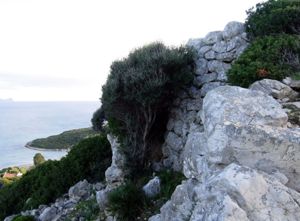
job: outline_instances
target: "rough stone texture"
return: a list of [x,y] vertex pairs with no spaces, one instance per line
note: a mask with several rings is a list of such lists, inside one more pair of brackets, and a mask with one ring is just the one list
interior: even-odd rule
[[112,161],[111,166],[107,169],[105,173],[106,181],[108,185],[114,185],[123,182],[125,177],[125,158],[123,154],[121,154],[119,149],[120,145],[117,140],[117,138],[116,138],[111,135],[107,135],[107,139],[108,139],[111,145],[112,153]]
[[49,207],[45,209],[39,217],[39,220],[42,221],[52,221],[56,216],[58,211],[57,210],[55,207]]
[[250,87],[250,89],[255,90],[261,91],[275,98],[276,99],[287,101],[293,101],[298,95],[298,93],[296,92],[291,88],[287,85],[275,80],[268,79],[264,79],[253,83]]
[[[298,221],[300,216],[300,194],[296,191],[300,191],[300,128],[287,129],[287,115],[278,102],[270,96],[260,91],[245,89],[237,87],[223,86],[212,90],[204,97],[202,109],[197,110],[195,122],[203,122],[203,127],[199,124],[194,124],[195,127],[189,127],[188,136],[184,144],[181,158],[183,162],[183,171],[187,180],[177,187],[171,198],[161,209],[160,214],[155,216],[156,220],[222,221],[238,221],[242,220],[257,221],[279,221],[283,220]],[[298,107],[296,102],[293,107]]]
[[223,33],[223,38],[226,40],[230,39],[236,36],[244,33],[245,32],[245,28],[243,23],[232,21],[234,22],[229,22],[225,27]]
[[91,185],[86,181],[88,180],[85,180],[81,181],[76,184],[69,189],[68,194],[70,198],[75,200],[78,201],[82,199],[87,199],[90,194],[90,193],[92,189]]
[[292,88],[297,90],[298,92],[300,88],[300,80],[294,80],[290,77],[285,77],[287,78],[283,79],[283,83],[285,83],[285,84],[290,86]]
[[152,179],[142,188],[146,196],[151,198],[157,196],[160,192],[161,188],[160,185],[160,181],[159,176],[158,178],[157,176]]
[[224,31],[210,32],[204,38],[192,39],[186,44],[191,47],[192,47],[197,51],[198,57],[196,61],[196,74],[194,78],[193,87],[188,91],[182,92],[175,101],[171,116],[169,120],[165,137],[165,143],[163,146],[163,152],[164,156],[163,165],[166,167],[170,167],[176,170],[181,171],[183,167],[183,151],[190,131],[197,132],[202,132],[201,120],[199,116],[202,108],[202,101],[204,96],[210,91],[218,87],[226,84],[227,76],[227,72],[230,68],[232,63],[242,52],[248,45],[246,34],[242,23],[236,22],[231,22],[225,27]]

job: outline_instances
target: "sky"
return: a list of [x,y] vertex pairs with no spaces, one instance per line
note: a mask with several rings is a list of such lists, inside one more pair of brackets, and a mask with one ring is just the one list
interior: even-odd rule
[[173,45],[178,46],[186,43],[188,39],[204,37],[210,31],[222,30],[229,21],[244,21],[246,17],[245,11],[262,0],[109,0],[0,0],[0,99],[12,98],[16,101],[97,101],[101,96],[101,87],[105,82],[109,72],[110,65],[113,61],[127,56],[133,49],[155,41],[161,41],[167,45]]

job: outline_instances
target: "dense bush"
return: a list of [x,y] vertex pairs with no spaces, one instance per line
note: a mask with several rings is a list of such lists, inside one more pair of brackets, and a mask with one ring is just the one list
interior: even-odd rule
[[111,162],[111,151],[109,143],[104,135],[103,135],[83,140],[70,151],[67,156],[58,161],[48,161],[31,170],[19,180],[8,186],[0,189],[0,220],[3,220],[5,216],[7,216],[25,209],[29,209],[34,208],[41,204],[46,204],[51,202],[64,193],[67,192],[69,187],[81,180],[86,179],[92,182],[103,180],[105,171]]
[[102,107],[108,120],[111,131],[117,135],[123,145],[124,151],[132,168],[139,169],[143,168],[148,165],[149,159],[152,150],[163,142],[163,136],[167,122],[170,105],[178,92],[182,88],[192,81],[194,66],[193,54],[191,50],[185,47],[173,48],[168,48],[160,43],[154,43],[138,49],[130,53],[128,57],[122,60],[113,62],[108,80],[103,87],[102,102]]
[[34,217],[32,216],[19,216],[15,217],[12,221],[35,221]]
[[36,153],[33,159],[34,165],[36,166],[41,164],[45,162],[46,161],[44,157],[41,153]]
[[118,217],[118,220],[123,221],[133,221],[138,219],[136,218],[141,215],[145,208],[147,204],[147,200],[142,190],[131,183],[129,183],[121,186],[109,193],[108,198],[108,209],[113,215]]
[[247,11],[248,16],[246,22],[246,29],[248,33],[248,37],[251,39],[261,36],[286,33],[287,34],[300,34],[300,1],[290,0],[269,0],[269,1],[262,3],[257,4],[256,7],[251,9]]
[[283,34],[284,35],[268,36],[259,38],[253,42],[235,62],[232,67],[228,74],[228,80],[231,84],[240,86],[244,87],[248,87],[252,83],[258,80],[265,78],[281,80],[286,76],[290,76],[296,74],[300,69],[299,54],[300,56],[300,37],[296,36]]
[[93,115],[91,121],[93,128],[93,130],[98,131],[102,131],[103,129],[102,123],[105,119],[104,109],[100,108],[96,110]]

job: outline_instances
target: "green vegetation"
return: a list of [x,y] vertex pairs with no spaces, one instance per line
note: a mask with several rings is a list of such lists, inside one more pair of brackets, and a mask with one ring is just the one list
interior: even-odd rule
[[34,157],[33,158],[34,165],[37,166],[45,162],[46,161],[44,157],[41,153],[36,153]]
[[185,177],[181,173],[167,170],[159,173],[158,176],[161,181],[161,192],[157,197],[149,199],[147,198],[142,190],[143,185],[145,185],[152,177],[140,177],[139,179],[135,179],[135,184],[129,182],[111,192],[108,197],[109,211],[114,215],[118,217],[118,220],[124,221],[147,220],[151,216],[159,212],[159,208],[170,198],[176,187],[176,186],[180,184]]
[[93,130],[94,129],[88,128],[84,128],[80,129],[76,129],[68,131],[66,131],[58,135],[51,136],[46,138],[37,139],[27,144],[29,147],[33,147],[45,149],[69,149],[80,141],[88,137],[97,135],[98,133]]
[[104,112],[102,108],[100,108],[95,111],[91,120],[91,122],[93,126],[93,130],[98,131],[103,131],[103,128],[101,122],[103,122],[105,120],[105,116]]
[[70,221],[73,219],[71,218],[79,217],[83,217],[85,221],[86,220],[89,221],[96,220],[99,216],[100,211],[99,206],[97,202],[95,196],[93,199],[87,200],[79,203],[72,212],[71,214],[66,221]]
[[132,221],[134,220],[141,215],[147,204],[147,201],[146,197],[141,189],[137,188],[133,183],[128,183],[122,186],[121,186],[109,193],[108,199],[109,203],[109,207],[108,208],[110,212],[114,215],[118,217],[118,220],[123,221]]
[[[1,170],[0,171],[0,184],[4,186],[10,185],[11,184],[15,181],[20,179],[22,175],[26,174],[27,172],[27,171],[31,168],[23,166],[25,167],[13,167],[5,168]],[[6,173],[10,174],[12,176],[5,176]],[[19,177],[18,175],[19,173]]]
[[105,135],[100,135],[94,137],[88,138],[82,141],[71,149],[67,156],[58,161],[53,161],[49,160],[42,164],[31,170],[19,180],[4,188],[0,189],[0,220],[3,220],[6,216],[28,209],[35,208],[42,204],[46,204],[51,202],[63,194],[68,191],[69,187],[81,180],[86,179],[91,182],[99,181],[103,180],[105,171],[111,162],[111,151],[109,142],[107,140]]
[[34,217],[32,216],[21,216],[21,215],[16,217],[11,221],[35,221]]
[[[102,90],[102,108],[109,123],[110,132],[114,133],[119,139],[122,144],[123,150],[127,158],[128,165],[131,169],[138,170],[142,170],[149,165],[150,159],[154,152],[158,151],[164,139],[163,135],[165,131],[169,113],[170,106],[180,89],[192,82],[194,67],[194,55],[191,49],[185,47],[173,48],[169,48],[160,43],[154,43],[138,49],[129,54],[128,58],[113,62],[108,79]],[[94,127],[101,128],[101,121],[95,121]]]
[[270,0],[265,2],[257,4],[255,8],[251,8],[251,9],[247,11],[248,16],[246,22],[246,28],[249,38],[253,40],[258,37],[269,35],[280,34],[293,34],[300,35],[300,1],[290,0]]
[[261,38],[259,38],[252,43],[236,61],[233,65],[231,69],[228,73],[228,79],[229,83],[243,87],[247,87],[254,82],[261,79],[266,78],[278,80],[282,80],[284,77],[293,75],[299,73],[300,69],[299,57],[300,53],[300,37],[291,35],[281,34],[283,35],[268,36]]

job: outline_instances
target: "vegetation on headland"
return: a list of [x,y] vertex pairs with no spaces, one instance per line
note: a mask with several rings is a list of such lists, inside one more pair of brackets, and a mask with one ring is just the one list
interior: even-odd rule
[[104,177],[104,173],[111,162],[111,151],[109,143],[105,135],[99,135],[94,137],[88,138],[82,141],[71,149],[69,153],[59,161],[55,161],[49,160],[29,171],[20,179],[11,184],[0,189],[0,220],[3,220],[6,216],[17,213],[23,210],[35,208],[42,204],[50,203],[63,194],[68,191],[69,187],[81,180],[86,179],[91,182],[102,181]]
[[61,149],[69,149],[85,138],[92,136],[98,135],[99,133],[95,131],[91,128],[83,128],[81,129],[77,129],[66,131],[60,134],[51,136],[44,138],[36,139],[30,142],[26,145],[29,148],[50,149],[56,149],[54,150]]

